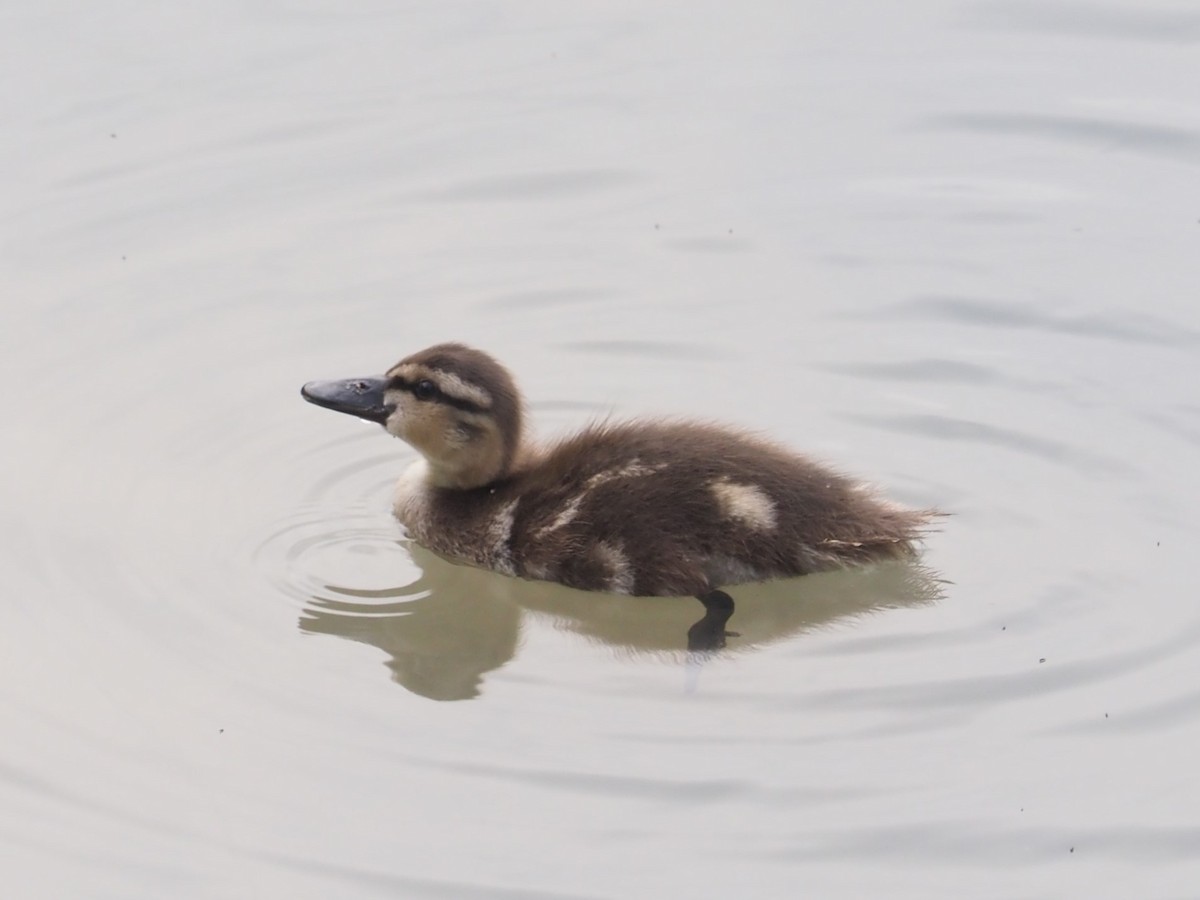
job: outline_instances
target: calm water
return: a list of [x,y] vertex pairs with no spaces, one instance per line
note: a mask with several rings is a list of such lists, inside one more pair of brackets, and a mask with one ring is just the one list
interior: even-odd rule
[[[238,4],[20,3],[0,14],[3,309],[0,342],[6,421],[0,499],[0,868],[7,897],[576,898],[748,897],[1194,897],[1200,895],[1200,611],[1194,562],[1200,431],[1200,10],[1189,4],[925,1],[907,4],[384,3],[266,0]],[[694,660],[680,652],[696,601],[596,597],[452,566],[409,544],[387,511],[391,482],[412,454],[378,429],[304,405],[297,390],[306,379],[376,372],[418,347],[450,338],[482,345],[514,368],[543,435],[607,414],[684,413],[752,426],[881,484],[898,500],[953,512],[917,567],[833,574],[739,592],[738,640],[719,658]]]

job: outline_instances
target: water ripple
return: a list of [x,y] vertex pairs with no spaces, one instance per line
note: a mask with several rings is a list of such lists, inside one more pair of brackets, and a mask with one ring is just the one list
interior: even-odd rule
[[1130,313],[1096,313],[1076,315],[1047,313],[1031,309],[1018,302],[940,295],[914,297],[873,312],[870,316],[912,320],[929,320],[989,328],[1001,327],[1027,329],[1086,338],[1101,338],[1124,342],[1179,347],[1194,347],[1200,344],[1200,334],[1177,324],[1157,317]]
[[980,711],[988,704],[1009,702],[1111,680],[1119,680],[1132,673],[1156,666],[1175,656],[1194,653],[1200,641],[1200,627],[1194,627],[1151,645],[1122,653],[1112,652],[1097,659],[1051,666],[1032,660],[1025,671],[901,685],[876,686],[869,689],[843,689],[811,694],[802,700],[802,704],[835,707],[841,709],[856,707],[881,707],[891,709],[902,706],[917,708],[960,707]]
[[560,288],[519,291],[501,294],[482,301],[479,306],[494,312],[511,312],[521,310],[543,310],[583,304],[595,304],[605,302],[614,302],[618,296],[618,292],[612,289],[592,288]]
[[500,782],[510,782],[533,788],[604,797],[622,796],[638,800],[664,802],[682,802],[693,805],[734,801],[772,807],[829,803],[874,796],[887,790],[859,786],[834,788],[817,786],[809,788],[764,787],[753,778],[701,778],[692,780],[652,778],[602,772],[554,771],[475,763],[425,759],[406,754],[399,757],[405,764]]
[[1068,444],[1014,429],[980,422],[929,414],[895,415],[878,415],[854,413],[839,413],[838,418],[908,435],[914,434],[943,441],[964,441],[1015,451],[1051,462],[1068,464],[1072,467],[1087,469],[1096,473],[1119,474],[1132,474],[1135,470],[1127,463],[1078,448]]
[[1186,727],[1194,729],[1196,720],[1200,715],[1200,690],[1192,690],[1171,699],[1148,704],[1142,704],[1136,709],[1128,711],[1114,710],[1106,711],[1103,718],[1093,717],[1083,721],[1048,729],[1043,733],[1056,735],[1079,734],[1142,733],[1146,732],[1159,733],[1168,729]]
[[663,242],[666,248],[680,252],[706,254],[723,254],[747,252],[752,249],[754,245],[748,241],[731,237],[720,236],[718,237],[704,237],[673,239]]
[[639,177],[631,171],[611,169],[553,171],[544,171],[505,175],[466,180],[443,187],[419,191],[411,195],[416,199],[440,202],[482,202],[541,201],[628,186],[638,181]]
[[321,877],[340,884],[357,892],[365,889],[383,896],[435,900],[600,900],[611,895],[557,890],[551,892],[524,888],[505,888],[468,881],[407,877],[383,871],[376,871],[356,866],[342,865],[316,861],[309,857],[293,856],[259,850],[248,853],[249,856],[309,875]]
[[1056,34],[1112,40],[1136,40],[1175,44],[1200,42],[1200,14],[1186,9],[1123,8],[1095,3],[1055,2],[1051,0],[998,0],[974,5],[966,12],[967,21],[975,25],[1028,31],[1041,34]]
[[727,358],[727,354],[713,346],[681,342],[630,339],[626,340],[599,340],[564,342],[558,345],[563,349],[575,352],[619,356],[638,357],[650,359],[668,358],[675,359],[704,359]]
[[1200,845],[1200,826],[1163,827],[1023,826],[1018,828],[987,827],[966,819],[934,823],[911,821],[898,826],[857,828],[853,831],[808,831],[792,835],[791,847],[762,855],[780,861],[825,860],[836,858],[901,859],[909,863],[921,860],[944,863],[949,860],[991,865],[1042,862],[1089,856],[1104,860],[1123,859],[1146,862],[1156,861],[1175,862],[1195,859],[1195,848]]
[[1200,164],[1200,133],[1182,128],[1085,117],[1041,115],[1037,114],[961,113],[936,116],[924,120],[924,126],[933,129],[1047,139],[1072,144],[1084,144],[1106,150],[1122,150],[1194,164]]
[[889,381],[922,381],[976,385],[995,384],[1005,381],[996,370],[980,365],[953,360],[933,358],[889,363],[833,363],[816,366],[824,370],[859,377]]
[[401,530],[388,513],[348,510],[337,512],[310,506],[280,523],[263,538],[253,554],[255,564],[283,594],[305,604],[316,602],[336,611],[380,615],[393,613],[403,607],[390,603],[350,603],[347,598],[390,600],[414,596],[412,592],[396,584],[397,575],[405,571],[408,556],[399,540]]

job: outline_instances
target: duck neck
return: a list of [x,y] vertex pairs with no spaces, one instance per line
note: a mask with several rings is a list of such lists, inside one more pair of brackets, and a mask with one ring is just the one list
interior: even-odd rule
[[499,440],[490,441],[480,452],[465,454],[460,459],[444,460],[426,459],[427,466],[425,480],[429,486],[444,489],[468,491],[486,487],[509,476],[517,465],[527,454],[519,435],[510,440],[508,434]]
[[428,486],[442,489],[466,491],[483,487],[500,479],[507,473],[496,467],[487,467],[474,465],[467,467],[446,466],[427,461],[424,480]]

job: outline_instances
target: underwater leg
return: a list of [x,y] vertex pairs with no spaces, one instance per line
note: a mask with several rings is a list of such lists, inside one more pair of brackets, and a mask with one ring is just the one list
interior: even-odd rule
[[688,651],[709,651],[723,649],[726,645],[726,638],[740,636],[735,632],[729,632],[724,629],[735,610],[735,605],[731,596],[717,588],[696,596],[705,607],[706,612],[704,617],[693,625],[688,632]]

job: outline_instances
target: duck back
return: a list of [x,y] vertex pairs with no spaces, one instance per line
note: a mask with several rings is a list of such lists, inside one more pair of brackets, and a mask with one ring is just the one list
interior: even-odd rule
[[909,554],[932,513],[897,508],[854,481],[761,438],[733,430],[696,423],[634,422],[597,424],[548,447],[529,452],[502,481],[470,491],[433,490],[418,502],[397,502],[397,513],[419,541],[451,557],[523,577],[556,581],[578,588],[641,595],[694,595],[725,585],[791,576]]

